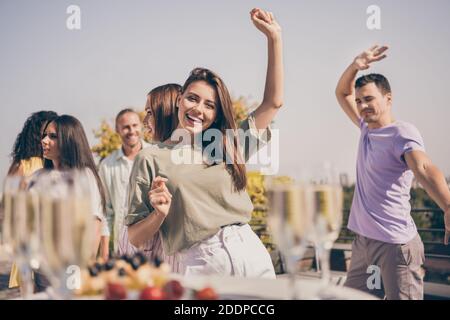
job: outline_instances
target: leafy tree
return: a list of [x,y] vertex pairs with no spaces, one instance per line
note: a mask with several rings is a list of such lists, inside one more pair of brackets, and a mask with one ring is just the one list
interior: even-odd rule
[[94,130],[94,134],[97,139],[100,139],[99,143],[92,147],[92,151],[98,156],[102,159],[106,158],[110,154],[116,150],[121,146],[121,140],[119,136],[107,121],[103,120],[99,129],[98,130]]

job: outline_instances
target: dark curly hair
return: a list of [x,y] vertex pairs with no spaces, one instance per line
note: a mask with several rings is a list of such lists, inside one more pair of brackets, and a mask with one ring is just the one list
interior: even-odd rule
[[25,122],[23,128],[16,138],[11,155],[12,158],[12,162],[8,171],[8,174],[14,174],[18,170],[21,160],[26,160],[35,157],[43,158],[41,143],[43,129],[46,125],[57,117],[57,113],[52,111],[37,111],[39,112],[32,113]]

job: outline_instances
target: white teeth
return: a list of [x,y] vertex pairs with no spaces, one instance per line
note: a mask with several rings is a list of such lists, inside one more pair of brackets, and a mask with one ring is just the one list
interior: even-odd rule
[[201,123],[202,121],[201,119],[191,116],[187,114],[186,117],[191,120],[195,122],[197,122]]

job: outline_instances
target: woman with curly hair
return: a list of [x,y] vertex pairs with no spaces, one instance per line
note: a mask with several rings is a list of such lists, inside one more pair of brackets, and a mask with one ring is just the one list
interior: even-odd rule
[[[57,113],[50,111],[38,111],[29,116],[24,125],[21,131],[16,138],[11,155],[12,161],[8,171],[8,175],[19,175],[29,177],[36,171],[43,168],[43,156],[41,144],[41,140],[44,128],[53,120],[57,117]],[[9,284],[9,288],[14,288],[20,286],[20,279],[19,270],[14,262],[13,263],[10,276]]]
[[43,167],[43,159],[41,141],[43,130],[47,124],[57,117],[57,113],[50,111],[40,111],[32,114],[26,121],[21,131],[17,136],[14,144],[12,154],[11,152],[12,162],[8,171],[8,175],[21,174],[19,175],[29,176],[34,173],[34,171]]

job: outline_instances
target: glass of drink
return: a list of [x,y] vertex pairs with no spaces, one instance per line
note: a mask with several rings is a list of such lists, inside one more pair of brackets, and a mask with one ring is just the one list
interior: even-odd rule
[[296,275],[298,271],[298,267],[308,245],[309,233],[312,232],[313,224],[313,216],[311,212],[306,209],[305,188],[300,184],[293,181],[284,181],[271,178],[266,186],[269,207],[268,216],[268,223],[270,231],[282,254],[286,263],[287,270],[290,276],[291,291],[291,299],[296,299],[300,298],[298,289],[296,286]]

